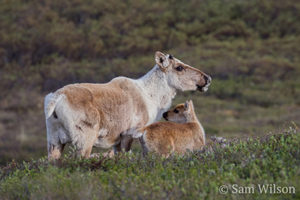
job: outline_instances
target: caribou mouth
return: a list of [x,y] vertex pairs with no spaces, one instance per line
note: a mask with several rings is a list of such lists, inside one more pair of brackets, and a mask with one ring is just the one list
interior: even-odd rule
[[208,90],[209,84],[207,84],[203,86],[201,86],[197,84],[197,90],[198,90],[202,92],[206,92]]
[[197,85],[197,90],[201,91],[202,92],[206,92],[207,91],[209,86],[210,86],[211,82],[211,80],[212,80],[210,76],[205,76],[205,78],[206,84],[202,86],[201,86],[197,84],[196,87]]

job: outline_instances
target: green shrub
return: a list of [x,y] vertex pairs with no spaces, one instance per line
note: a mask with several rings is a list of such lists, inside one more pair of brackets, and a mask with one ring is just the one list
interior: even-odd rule
[[[271,135],[256,139],[238,140],[228,141],[226,148],[216,144],[201,152],[190,153],[183,157],[174,156],[164,159],[153,154],[143,157],[140,153],[124,154],[119,155],[112,159],[105,158],[84,160],[76,160],[66,157],[56,165],[48,164],[45,158],[38,160],[20,164],[13,162],[0,170],[0,194],[3,199],[88,199],[96,198],[107,199],[117,198],[122,199],[197,199],[201,198],[210,199],[267,199],[271,198],[282,199],[299,198],[299,175],[300,153],[299,149],[300,141],[299,132],[293,128],[283,134]],[[260,194],[257,188],[253,194],[233,194],[230,187],[233,183],[242,186],[248,186],[262,184],[275,184],[282,187],[289,186],[295,187],[295,193],[289,194]],[[228,194],[221,194],[218,189],[222,185],[227,185],[229,189]]]

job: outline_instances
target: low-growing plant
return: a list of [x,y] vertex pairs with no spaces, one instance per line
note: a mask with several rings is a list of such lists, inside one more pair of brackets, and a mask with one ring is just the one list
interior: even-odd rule
[[[89,159],[77,159],[66,157],[56,164],[50,164],[45,158],[21,163],[11,162],[5,167],[1,168],[0,194],[2,199],[63,199],[67,198],[78,199],[89,199],[93,198],[110,199],[114,198],[125,199],[203,199],[241,199],[267,199],[271,197],[277,199],[286,199],[299,198],[299,180],[300,153],[299,149],[300,141],[300,135],[297,129],[291,128],[284,133],[243,140],[226,140],[224,145],[213,143],[201,151],[189,153],[182,157],[174,155],[168,158],[163,158],[151,153],[144,157],[140,152],[122,153],[113,158],[104,157]],[[282,187],[289,186],[295,187],[295,193],[285,194],[275,194],[254,192],[253,194],[234,194],[231,188],[226,195],[219,192],[219,187],[225,185],[229,187],[234,184],[245,186],[264,184],[275,184]]]

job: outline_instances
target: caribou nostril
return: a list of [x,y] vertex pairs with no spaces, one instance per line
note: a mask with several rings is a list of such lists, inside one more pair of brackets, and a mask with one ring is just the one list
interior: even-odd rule
[[163,118],[167,120],[168,113],[166,112],[164,113],[163,114]]
[[210,76],[206,75],[204,77],[206,84],[206,85],[211,83],[211,79],[212,80]]

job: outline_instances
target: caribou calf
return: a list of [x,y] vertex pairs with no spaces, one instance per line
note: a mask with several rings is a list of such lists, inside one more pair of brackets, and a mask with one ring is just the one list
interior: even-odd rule
[[105,84],[93,84],[87,83],[67,85],[53,93],[48,94],[45,98],[44,107],[46,122],[48,150],[48,160],[59,159],[66,143],[71,143],[76,146],[78,156],[89,157],[93,146],[104,148],[109,148],[114,147],[115,151],[119,151],[123,148],[129,151],[132,140],[131,135],[141,128],[154,122],[159,120],[164,112],[169,109],[177,91],[195,90],[206,91],[210,84],[211,78],[203,72],[184,63],[170,55],[166,55],[160,52],[155,52],[155,58],[156,64],[150,72],[138,79],[132,79],[124,77],[118,77]]
[[139,133],[136,134],[132,137],[139,137],[143,148],[144,153],[150,152],[154,152],[167,158],[171,153],[176,153],[182,155],[188,151],[201,150],[205,143],[205,133],[203,128],[196,116],[194,111],[194,107],[192,101],[186,101],[186,104],[179,104],[173,109],[169,111],[164,113],[163,116],[168,122],[157,122],[150,125],[146,127],[141,129]]

